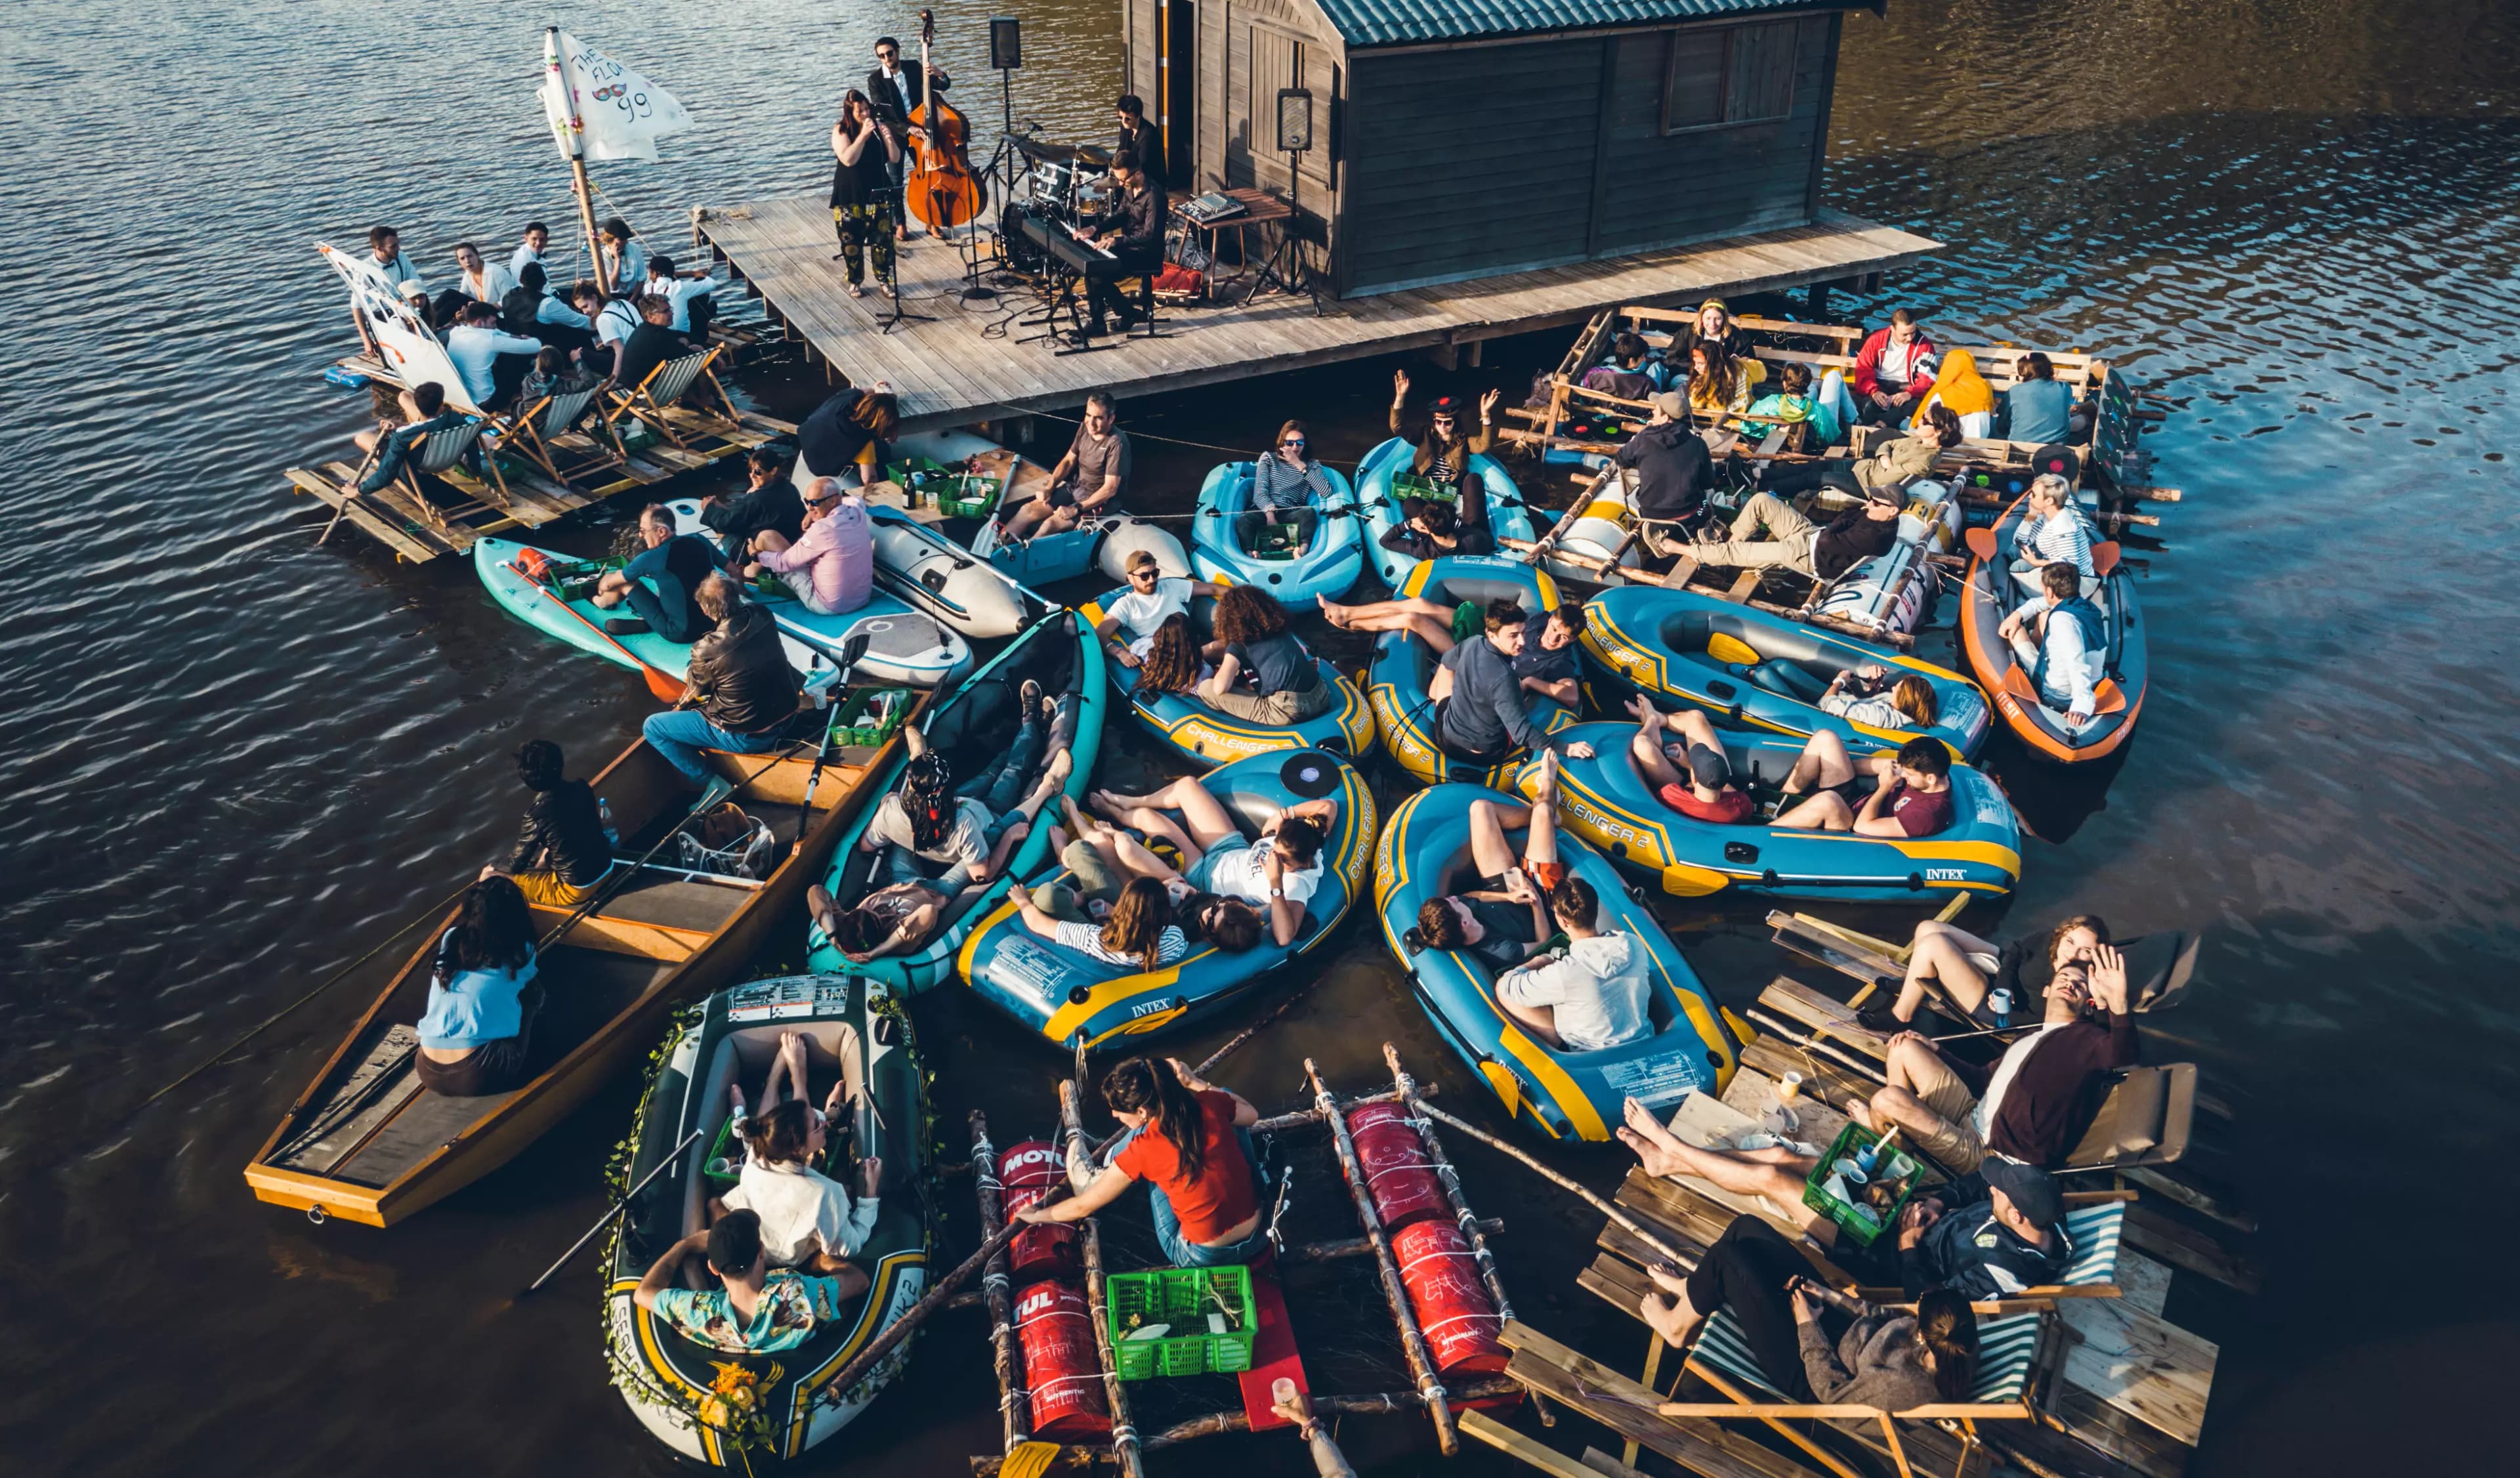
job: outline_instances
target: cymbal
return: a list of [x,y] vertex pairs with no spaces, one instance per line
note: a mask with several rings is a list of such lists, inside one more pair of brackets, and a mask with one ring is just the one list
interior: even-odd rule
[[1079,160],[1091,164],[1106,166],[1111,162],[1111,156],[1108,150],[1090,144],[1083,144],[1074,147],[1074,157]]

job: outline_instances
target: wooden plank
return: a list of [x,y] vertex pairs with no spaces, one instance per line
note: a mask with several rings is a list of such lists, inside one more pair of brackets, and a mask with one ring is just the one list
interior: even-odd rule
[[2174,1274],[2170,1268],[2122,1244],[2117,1256],[2115,1280],[2121,1291],[2121,1301],[2130,1307],[2156,1317],[2163,1314]]
[[442,540],[410,532],[372,510],[365,498],[351,498],[341,492],[337,484],[303,469],[290,469],[285,475],[301,492],[311,494],[329,507],[341,510],[346,520],[401,557],[414,562],[425,562],[451,550]]
[[2200,1274],[2244,1293],[2256,1294],[2261,1286],[2258,1272],[2249,1260],[2228,1250],[2211,1237],[2138,1202],[2129,1208],[2124,1226],[2123,1242],[2177,1268]]
[[1643,1474],[1597,1449],[1587,1448],[1581,1458],[1583,1468],[1599,1478],[1644,1478]]
[[1791,1070],[1805,1075],[1805,1096],[1817,1096],[1835,1105],[1850,1097],[1868,1097],[1880,1085],[1824,1056],[1803,1051],[1767,1034],[1744,1046],[1740,1061],[1773,1078]]
[[1712,1420],[1664,1418],[1657,1413],[1658,1395],[1517,1321],[1508,1321],[1500,1337],[1512,1353],[1507,1373],[1510,1377],[1595,1419],[1625,1439],[1636,1441],[1706,1478],[1815,1478],[1813,1471]]
[[2068,1341],[2063,1367],[2063,1378],[2191,1448],[2199,1441],[2219,1350],[2214,1344],[2121,1300],[2075,1299],[2059,1301],[2056,1313],[2076,1337]]
[[[2048,1414],[2062,1424],[2074,1443],[2087,1453],[2151,1478],[2181,1478],[2193,1456],[2193,1450],[2069,1381],[2052,1381],[2043,1407]],[[2038,1423],[2004,1423],[2001,1436],[2007,1439],[2042,1429]]]
[[1982,1427],[1980,1434],[1997,1453],[2012,1458],[2012,1465],[2047,1478],[2177,1478],[2178,1469],[2156,1474],[2149,1469],[2125,1462],[2043,1422],[2009,1422]]
[[1597,1478],[1595,1470],[1497,1421],[1482,1411],[1468,1411],[1461,1414],[1458,1424],[1461,1431],[1555,1478]]

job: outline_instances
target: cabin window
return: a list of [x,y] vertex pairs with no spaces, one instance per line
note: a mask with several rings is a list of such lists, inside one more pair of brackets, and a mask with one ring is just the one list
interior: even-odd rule
[[1671,31],[1664,88],[1663,128],[1665,133],[1780,120],[1791,112],[1800,22],[1782,21],[1753,24],[1688,28]]

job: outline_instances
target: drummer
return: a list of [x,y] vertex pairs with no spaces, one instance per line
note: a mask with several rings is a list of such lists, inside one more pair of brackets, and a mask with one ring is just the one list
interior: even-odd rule
[[1255,1106],[1238,1095],[1212,1087],[1176,1057],[1157,1062],[1142,1055],[1117,1063],[1102,1081],[1102,1096],[1125,1129],[1104,1167],[1083,1190],[1063,1200],[1024,1208],[1015,1217],[1032,1225],[1074,1222],[1111,1205],[1137,1180],[1148,1183],[1150,1211],[1158,1243],[1176,1268],[1250,1264],[1266,1244],[1268,1223],[1262,1212],[1248,1131],[1260,1119]]

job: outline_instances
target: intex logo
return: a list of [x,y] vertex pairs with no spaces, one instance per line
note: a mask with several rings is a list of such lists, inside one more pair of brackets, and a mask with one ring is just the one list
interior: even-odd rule
[[1964,878],[1965,871],[1961,869],[1926,869],[1925,875],[1929,880],[1940,881],[1957,881]]

